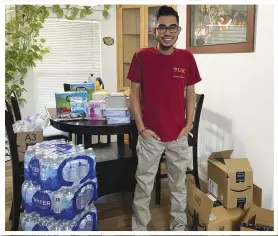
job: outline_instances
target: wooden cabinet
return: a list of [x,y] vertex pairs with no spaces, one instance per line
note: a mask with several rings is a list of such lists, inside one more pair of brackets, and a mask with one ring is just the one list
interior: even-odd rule
[[145,47],[156,46],[157,42],[155,38],[152,33],[152,29],[155,24],[155,13],[160,6],[161,5],[117,5],[116,19],[117,19],[117,72],[118,92],[127,90],[130,86],[130,81],[125,78],[128,72],[132,58],[136,50]]

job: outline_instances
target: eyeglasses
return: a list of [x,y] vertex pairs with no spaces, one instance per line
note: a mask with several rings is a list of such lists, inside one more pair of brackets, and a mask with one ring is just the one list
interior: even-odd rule
[[159,24],[161,25],[157,25],[159,26],[157,27],[156,28],[159,34],[162,34],[166,32],[167,30],[168,29],[170,33],[176,33],[178,31],[179,27],[178,25],[174,24],[171,25],[167,27],[167,26],[163,24]]

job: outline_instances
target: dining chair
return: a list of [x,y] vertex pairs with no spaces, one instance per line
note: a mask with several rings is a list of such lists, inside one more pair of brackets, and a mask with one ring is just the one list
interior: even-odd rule
[[11,230],[13,231],[17,231],[19,226],[20,213],[24,211],[21,207],[22,198],[21,195],[21,187],[24,181],[24,163],[19,161],[17,149],[16,136],[13,130],[11,116],[10,112],[7,110],[5,110],[5,126],[8,140],[10,149],[10,153],[12,169],[12,190],[13,188],[11,211],[10,210],[9,220],[12,220],[12,225]]

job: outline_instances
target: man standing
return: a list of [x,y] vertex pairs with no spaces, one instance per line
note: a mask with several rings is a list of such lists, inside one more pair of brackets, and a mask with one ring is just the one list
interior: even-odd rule
[[[155,178],[162,153],[165,150],[168,177],[171,194],[171,213],[172,219],[170,225],[170,230],[181,231],[186,230],[187,219],[185,214],[187,193],[185,184],[186,172],[188,161],[188,145],[187,136],[192,127],[195,105],[195,93],[194,84],[201,80],[195,60],[192,54],[188,50],[177,49],[173,47],[178,38],[181,28],[179,25],[179,18],[178,14],[172,7],[161,6],[156,13],[156,25],[152,31],[158,42],[157,47],[143,48],[139,50],[134,54],[127,77],[131,82],[130,102],[131,108],[137,127],[139,134],[137,148],[138,164],[136,174],[137,185],[135,191],[133,205],[132,230],[141,231],[146,231],[151,218],[149,207]],[[186,90],[186,98],[184,95]]]

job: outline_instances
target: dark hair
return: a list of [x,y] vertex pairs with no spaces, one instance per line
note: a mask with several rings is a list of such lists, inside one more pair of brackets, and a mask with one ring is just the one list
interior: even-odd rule
[[157,22],[160,16],[171,16],[171,15],[176,17],[177,22],[179,25],[179,16],[176,10],[175,10],[171,7],[164,5],[158,8],[160,9],[157,10],[155,14],[156,22]]
[[99,77],[97,77],[96,80],[97,81],[99,82],[101,87],[102,87],[103,90],[104,88],[104,84],[101,78]]

